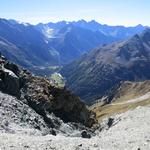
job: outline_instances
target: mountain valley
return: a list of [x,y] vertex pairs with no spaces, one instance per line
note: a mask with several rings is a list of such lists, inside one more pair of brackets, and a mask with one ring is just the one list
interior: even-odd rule
[[150,29],[146,26],[139,25],[132,27],[102,25],[94,20],[90,21],[81,20],[77,21],[62,21],[54,23],[41,23],[34,25],[27,23],[23,23],[9,19],[0,19],[0,150],[62,150],[118,150],[125,149],[146,150],[150,148],[149,119],[150,109]]
[[[41,23],[36,25],[32,25],[27,23],[22,23],[12,20],[0,19],[0,52],[10,60],[16,63],[21,66],[26,68],[36,74],[44,76],[44,74],[48,75],[60,69],[56,70],[50,69],[53,67],[61,68],[62,66],[67,64],[78,58],[82,55],[88,52],[94,48],[104,44],[113,43],[111,42],[122,40],[135,34],[143,31],[146,27],[139,25],[134,27],[114,26],[102,25],[95,21],[85,22],[87,21],[82,20],[75,22],[68,22],[64,21],[56,23],[52,23],[44,24]],[[114,35],[113,30],[115,33]]]

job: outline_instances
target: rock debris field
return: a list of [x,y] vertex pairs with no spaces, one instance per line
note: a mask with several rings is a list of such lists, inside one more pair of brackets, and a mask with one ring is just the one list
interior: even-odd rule
[[[25,123],[24,127],[16,122],[16,124],[12,117],[9,117],[9,111],[7,110],[2,110],[3,101],[1,98],[0,109],[0,119],[1,123],[0,128],[0,150],[146,150],[150,149],[150,121],[149,117],[150,113],[150,106],[140,107],[118,115],[112,116],[114,121],[109,129],[106,125],[108,118],[104,119],[100,126],[104,128],[101,132],[97,128],[96,135],[89,139],[78,137],[72,137],[65,135],[59,134],[55,136],[48,134],[44,136],[39,132],[31,128],[37,124],[26,125]],[[17,120],[21,120],[21,113],[19,109],[17,116],[20,116]],[[40,116],[36,116],[38,120],[42,122]],[[8,113],[8,115],[4,114],[4,111]],[[35,116],[34,112],[28,111],[30,112]],[[9,100],[9,95],[7,98],[5,94],[5,97]],[[26,114],[32,118],[32,115]],[[41,127],[45,125],[41,123]],[[4,96],[1,92],[1,97]],[[43,128],[42,130],[44,130],[44,126]],[[4,108],[7,109],[7,107]]]

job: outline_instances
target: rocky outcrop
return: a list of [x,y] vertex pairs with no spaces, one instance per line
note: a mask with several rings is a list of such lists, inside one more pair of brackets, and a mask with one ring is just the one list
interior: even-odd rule
[[24,88],[23,86],[24,97],[28,102],[31,107],[36,110],[39,114],[43,114],[45,117],[47,112],[49,113],[53,112],[56,116],[60,117],[64,122],[75,122],[82,123],[87,126],[91,127],[94,123],[95,121],[94,116],[95,118],[94,113],[93,113],[89,111],[84,103],[80,101],[81,100],[69,91],[63,88],[57,88],[52,86],[49,81],[43,78],[32,76],[30,76],[25,83]]
[[[77,97],[65,88],[59,88],[52,85],[48,79],[40,77],[35,76],[26,70],[22,70],[14,64],[7,61],[4,57],[0,57],[0,89],[3,93],[7,93],[11,95],[16,97],[16,100],[12,100],[13,105],[17,105],[15,101],[19,102],[19,104],[28,108],[25,110],[20,108],[21,106],[10,107],[10,109],[14,111],[15,107],[16,107],[16,112],[19,107],[20,116],[25,117],[23,116],[29,115],[28,109],[31,109],[33,113],[32,116],[34,116],[34,112],[36,114],[34,118],[38,118],[38,115],[42,120],[42,127],[38,120],[36,119],[31,119],[29,126],[31,126],[37,130],[43,130],[42,135],[46,129],[46,133],[50,133],[54,135],[60,132],[63,133],[67,133],[67,131],[73,132],[74,129],[81,130],[89,130],[84,126],[91,127],[96,123],[95,114],[89,110],[83,102]],[[27,119],[22,122],[28,122],[30,117],[27,117]],[[5,96],[4,94],[2,99],[6,100]],[[27,111],[26,115],[22,112]],[[18,122],[22,121],[22,119],[20,118]],[[5,104],[9,105],[9,101]],[[80,122],[81,126],[77,125]],[[7,98],[11,100],[11,97]],[[17,115],[19,113],[16,113],[16,117]],[[8,107],[10,106],[5,106]],[[80,135],[81,137],[81,132]]]
[[19,71],[17,66],[13,64],[9,63],[6,60],[5,62],[5,58],[1,57],[0,60],[0,65],[1,63],[0,68],[0,90],[1,90],[9,94],[19,97],[20,95],[20,82],[18,74],[18,70]]

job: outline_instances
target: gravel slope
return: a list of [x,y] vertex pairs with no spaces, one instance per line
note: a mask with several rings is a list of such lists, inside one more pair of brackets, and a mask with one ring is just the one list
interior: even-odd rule
[[94,137],[90,139],[85,139],[78,137],[67,137],[59,135],[55,136],[50,135],[42,136],[34,136],[14,134],[5,133],[1,133],[0,136],[0,149],[3,150],[22,150],[26,149],[35,150],[47,150],[45,149],[52,150],[141,150],[146,150],[150,149],[150,121],[149,117],[150,113],[150,106],[145,106],[147,107],[138,107],[137,109],[130,111],[126,112],[126,113],[114,116],[114,122],[111,128],[108,129],[105,124],[107,119],[106,118],[101,126],[105,126],[102,132],[97,131],[97,136]]
[[0,133],[9,133],[18,134],[37,135],[41,135],[46,134],[51,132],[45,123],[42,117],[39,115],[32,109],[27,105],[22,102],[16,98],[7,94],[0,92]]

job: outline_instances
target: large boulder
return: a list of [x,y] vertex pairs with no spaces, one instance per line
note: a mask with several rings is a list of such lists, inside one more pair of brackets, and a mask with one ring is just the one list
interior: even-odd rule
[[7,60],[5,57],[0,54],[0,90],[4,92],[12,95],[18,97],[20,96],[20,86],[19,71],[20,73],[18,66],[8,61]]
[[6,93],[13,95],[17,97],[21,96],[20,95],[20,90],[19,77],[17,76],[11,71],[7,69],[3,68],[1,68],[0,71],[0,89]]
[[20,72],[20,70],[17,65],[8,61],[5,61],[4,66],[6,69],[10,70],[15,74],[18,76]]

